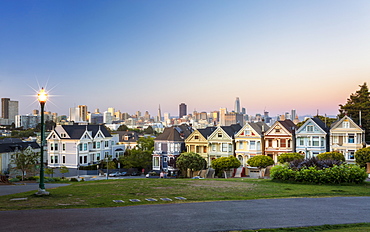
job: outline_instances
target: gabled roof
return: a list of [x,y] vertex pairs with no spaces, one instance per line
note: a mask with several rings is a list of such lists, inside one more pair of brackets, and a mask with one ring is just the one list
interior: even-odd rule
[[40,148],[39,144],[38,144],[35,142],[24,142],[20,139],[3,139],[5,140],[0,140],[0,153],[14,152],[16,150],[23,150],[27,148],[28,147],[32,147],[30,148],[36,149]]
[[317,117],[314,117],[310,119],[315,122],[321,129],[328,133],[330,129],[321,119]]
[[297,127],[296,124],[292,121],[289,119],[287,119],[283,121],[277,121],[291,133],[293,132],[293,127],[296,131]]
[[208,127],[201,129],[197,129],[202,136],[206,139],[215,131],[217,127]]
[[105,126],[97,125],[61,125],[61,126],[68,135],[69,135],[70,139],[80,139],[85,132],[87,131],[91,131],[92,133],[92,137],[94,138],[95,136],[99,131],[100,130],[106,138],[107,137],[111,137],[111,135]]
[[242,128],[240,124],[233,124],[229,126],[221,126],[221,128],[231,137],[229,138],[234,138],[234,135]]
[[267,130],[265,134],[268,135],[273,132],[273,130],[277,127],[281,126],[285,132],[291,135],[293,134],[293,129],[296,130],[297,130],[297,126],[289,119],[287,119],[283,121],[277,121]]
[[361,128],[358,124],[353,121],[353,119],[346,115],[343,118],[339,119],[333,123],[332,124],[330,130],[337,128],[343,121],[348,120],[350,121],[352,125],[353,125],[357,128],[361,130],[363,130],[363,128]]
[[262,135],[262,131],[265,132],[270,128],[266,123],[262,122],[258,122],[254,123],[250,122],[251,123],[247,123],[260,135]]
[[119,135],[119,141],[122,142],[137,142],[137,141],[139,138],[139,136],[137,132],[135,131],[115,131],[117,132],[113,132]]
[[182,124],[183,125],[169,127],[165,128],[162,134],[159,135],[153,140],[158,141],[180,141],[184,141],[192,132],[193,131],[192,128],[186,125]]

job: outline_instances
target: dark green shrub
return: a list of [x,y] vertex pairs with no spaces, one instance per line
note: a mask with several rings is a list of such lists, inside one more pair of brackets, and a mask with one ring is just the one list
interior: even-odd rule
[[370,147],[366,147],[368,148],[363,148],[356,151],[355,154],[356,163],[362,167],[366,167],[366,163],[370,162]]
[[278,159],[278,162],[282,164],[288,162],[290,162],[294,160],[302,160],[304,159],[304,155],[303,155],[299,153],[282,153],[284,154],[280,154],[277,159]]
[[345,158],[343,154],[339,152],[324,152],[326,153],[322,153],[318,155],[317,154],[317,158],[320,160],[334,160],[343,161],[344,163],[345,159]]
[[78,182],[78,179],[76,178],[71,178],[70,181],[73,182]]
[[295,170],[299,170],[303,168],[315,167],[317,169],[322,169],[332,167],[335,165],[340,165],[344,162],[341,161],[329,159],[327,160],[321,160],[315,157],[313,157],[308,159],[302,160],[294,160],[289,163],[289,167]]
[[346,164],[339,165],[335,165],[327,168],[319,169],[313,166],[293,170],[287,165],[278,165],[272,168],[270,176],[274,180],[288,181],[292,181],[304,183],[329,184],[352,183],[362,183],[366,179],[368,175],[364,169],[356,165]]
[[8,180],[11,182],[19,182],[21,180],[18,178],[12,178]]

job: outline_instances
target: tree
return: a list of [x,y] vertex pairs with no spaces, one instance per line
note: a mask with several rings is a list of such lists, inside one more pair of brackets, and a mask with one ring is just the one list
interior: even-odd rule
[[137,142],[138,144],[137,143],[137,148],[143,151],[146,151],[150,153],[151,154],[154,150],[154,138],[150,137],[140,137]]
[[352,93],[348,99],[347,98],[347,103],[345,105],[339,104],[340,108],[339,110],[340,114],[338,116],[342,118],[344,115],[348,115],[350,117],[358,124],[360,124],[360,110],[361,112],[361,123],[364,130],[365,128],[365,137],[366,141],[370,141],[370,93],[367,85],[366,82],[364,84],[359,86],[361,88],[353,94]]
[[356,163],[360,166],[362,167],[366,167],[366,163],[370,162],[370,147],[365,147],[367,148],[363,148],[356,151],[355,154]]
[[260,173],[260,177],[262,178],[264,177],[264,173],[262,170],[266,169],[269,166],[273,165],[274,163],[273,159],[269,156],[262,155],[258,155],[253,157],[249,159],[248,159],[247,163],[252,167],[256,167],[259,169]]
[[283,153],[278,156],[278,162],[282,164],[283,163],[290,162],[294,160],[304,159],[304,155],[303,155],[299,153]]
[[343,154],[339,152],[326,152],[324,153],[318,154],[317,157],[319,160],[332,160],[345,161],[345,158]]
[[148,126],[147,128],[142,131],[146,134],[155,134],[155,132],[153,128],[151,127],[153,126]]
[[241,163],[240,162],[237,158],[233,156],[228,156],[230,157],[223,157],[212,160],[211,163],[212,167],[215,169],[216,173],[220,172],[224,172],[225,178],[227,178],[226,171],[231,169],[232,168],[236,168],[240,167]]
[[119,126],[117,130],[118,131],[127,131],[130,129],[124,124],[123,124]]
[[119,161],[122,165],[123,167],[128,169],[131,168],[138,168],[139,170],[151,167],[152,161],[152,153],[148,151],[144,151],[140,149],[133,149],[131,150],[126,150],[124,156],[119,157]]
[[189,170],[192,172],[191,173],[195,171],[199,171],[205,168],[206,166],[206,160],[198,154],[193,152],[184,152],[186,153],[182,153],[176,160],[176,166],[180,169],[182,173],[185,173],[185,177],[187,177],[187,171]]
[[64,179],[64,174],[69,173],[69,169],[65,166],[64,165],[60,167],[60,170],[59,170],[62,175],[62,179]]
[[12,159],[12,163],[16,165],[15,169],[19,169],[21,171],[22,175],[22,180],[23,182],[24,178],[26,171],[29,171],[35,168],[35,165],[39,162],[40,156],[41,155],[37,152],[34,152],[31,148],[27,148],[23,150],[21,150],[15,153]]
[[54,173],[55,173],[53,168],[46,168],[45,170],[45,174],[48,174],[50,178],[50,175],[52,178]]

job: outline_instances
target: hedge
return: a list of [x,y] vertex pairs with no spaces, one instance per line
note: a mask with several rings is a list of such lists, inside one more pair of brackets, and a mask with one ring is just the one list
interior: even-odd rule
[[274,166],[271,170],[270,176],[273,180],[290,181],[305,183],[328,184],[353,183],[361,183],[366,180],[368,175],[365,170],[365,169],[353,164],[348,164],[334,165],[333,167],[321,169],[317,169],[316,167],[308,167],[297,170],[294,170],[288,167],[290,166],[286,165],[280,165]]

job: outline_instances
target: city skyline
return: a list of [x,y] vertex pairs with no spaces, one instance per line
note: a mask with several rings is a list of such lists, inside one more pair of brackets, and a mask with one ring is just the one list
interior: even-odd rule
[[264,109],[274,116],[295,109],[298,115],[315,115],[318,109],[320,114],[336,115],[340,105],[367,80],[370,72],[368,65],[370,58],[370,27],[370,2],[361,0],[352,2],[346,1],[225,1],[120,1],[106,2],[91,0],[88,4],[83,1],[58,1],[46,2],[36,1],[2,1],[0,16],[0,34],[2,38],[0,62],[0,97],[19,101],[19,114],[27,114],[38,108],[34,91],[43,86],[50,91],[51,96],[45,110],[67,115],[70,108],[85,104],[92,113],[97,107],[103,111],[111,107],[131,114],[148,111],[155,117],[159,104],[163,113],[178,114],[178,105],[182,102],[186,103],[188,113],[219,110],[225,108],[232,112],[236,96],[240,98],[240,108],[246,108],[247,114],[263,113]]

